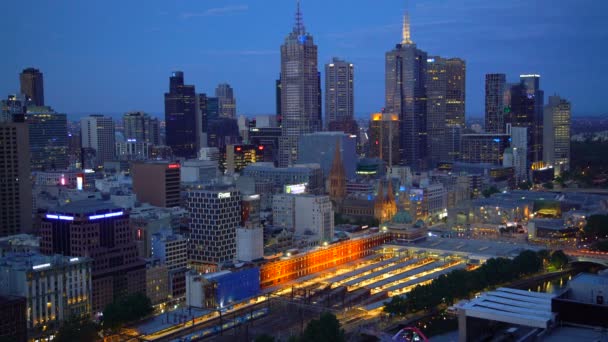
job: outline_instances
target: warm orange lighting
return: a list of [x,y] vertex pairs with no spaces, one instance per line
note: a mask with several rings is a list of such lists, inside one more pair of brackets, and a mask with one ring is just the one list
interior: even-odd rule
[[180,168],[180,165],[178,164],[169,164],[168,167],[170,169],[175,169]]

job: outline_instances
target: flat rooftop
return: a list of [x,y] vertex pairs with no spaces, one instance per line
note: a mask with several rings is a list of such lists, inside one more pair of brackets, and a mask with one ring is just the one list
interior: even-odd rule
[[109,202],[104,201],[100,200],[87,199],[85,200],[75,201],[60,207],[55,207],[49,211],[61,213],[80,214],[85,214],[94,213],[98,211],[111,210],[118,210],[123,209]]

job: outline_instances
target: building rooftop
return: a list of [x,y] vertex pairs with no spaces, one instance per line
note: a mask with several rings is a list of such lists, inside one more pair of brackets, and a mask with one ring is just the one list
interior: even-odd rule
[[84,200],[76,201],[59,207],[56,207],[51,211],[63,213],[78,214],[84,214],[95,213],[99,211],[111,211],[123,209],[109,202],[98,200],[93,200],[88,199]]

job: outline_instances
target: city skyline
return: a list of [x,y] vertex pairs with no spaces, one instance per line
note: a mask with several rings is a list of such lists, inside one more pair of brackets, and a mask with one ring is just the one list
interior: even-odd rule
[[[13,32],[7,45],[13,53],[0,57],[1,64],[9,66],[0,70],[0,90],[7,94],[19,91],[19,72],[32,66],[45,74],[45,100],[60,112],[66,112],[71,119],[90,113],[118,114],[133,110],[142,110],[157,116],[162,113],[162,95],[165,91],[166,75],[173,70],[183,70],[202,92],[210,93],[218,83],[228,82],[238,95],[240,114],[274,113],[274,87],[280,56],[279,46],[283,40],[284,30],[292,25],[295,1],[274,2],[262,5],[246,1],[227,1],[214,4],[180,2],[170,9],[163,8],[159,2],[142,9],[135,4],[121,5],[121,13],[107,14],[114,6],[95,4],[84,9],[77,3],[32,6],[31,19],[43,23],[57,10],[72,18],[68,23],[59,22],[46,29],[47,25],[30,26],[12,22],[20,16],[8,18],[6,32]],[[444,2],[408,4],[412,28],[412,39],[425,50],[446,57],[459,57],[467,61],[467,117],[482,117],[484,104],[484,77],[486,73],[506,73],[508,82],[515,81],[521,73],[537,73],[542,76],[547,96],[556,93],[572,101],[574,115],[603,113],[601,97],[589,95],[594,88],[601,89],[602,41],[608,34],[597,13],[605,12],[606,3],[586,1],[584,5],[570,3],[541,1],[533,4],[521,1],[508,4],[467,1],[459,3],[449,0]],[[324,64],[337,57],[351,61],[357,69],[355,117],[364,118],[383,107],[383,53],[392,48],[400,36],[401,17],[406,6],[402,3],[385,3],[367,7],[363,0],[345,10],[341,5],[309,0],[302,3],[308,30],[314,34],[319,48],[319,63]],[[580,70],[574,67],[582,54],[599,76],[590,78],[584,87],[573,87],[580,76]],[[136,10],[139,26],[122,34],[120,27],[133,17]],[[84,24],[97,18],[112,18],[112,29],[103,24],[91,27]],[[205,34],[205,46],[183,43]],[[332,12],[343,9],[347,15],[329,20]],[[78,16],[70,16],[71,11],[80,11]],[[177,33],[184,39],[174,39]],[[577,51],[569,54],[562,51]]]

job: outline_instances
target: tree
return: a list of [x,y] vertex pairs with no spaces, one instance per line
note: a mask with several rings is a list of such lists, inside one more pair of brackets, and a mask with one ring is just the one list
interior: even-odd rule
[[404,298],[400,296],[393,296],[390,301],[386,302],[383,311],[392,315],[403,315],[407,313],[408,309],[408,301]]
[[498,188],[495,186],[491,186],[491,187],[486,189],[482,191],[482,195],[487,198],[491,196],[496,193],[498,193],[500,192]]
[[597,243],[596,244],[594,249],[604,252],[608,252],[608,240],[604,240]]
[[90,320],[73,318],[64,322],[62,326],[59,329],[54,339],[55,342],[91,341],[100,341],[101,339],[98,334],[99,330],[99,326],[91,321]]
[[547,182],[543,184],[543,186],[545,189],[549,189],[550,190],[554,188],[554,186],[552,182]]
[[599,239],[608,238],[608,215],[592,215],[587,219],[587,223],[584,229],[584,232],[586,236],[592,239]]
[[566,254],[561,250],[556,250],[558,251],[555,251],[551,254],[550,263],[553,266],[557,269],[561,269],[567,264],[568,264],[569,260]]
[[299,340],[302,342],[341,342],[346,341],[344,329],[341,329],[340,324],[336,316],[328,312],[324,312],[318,320],[314,319],[310,321]]
[[528,190],[532,188],[532,184],[529,182],[525,181],[518,183],[518,188],[524,190]]
[[272,336],[268,334],[260,334],[262,335],[258,335],[255,339],[254,342],[274,342],[275,340],[276,339]]
[[154,311],[150,300],[144,293],[136,293],[122,298],[106,306],[103,312],[103,325],[107,328],[114,329],[119,327],[126,323],[140,319],[148,315]]

